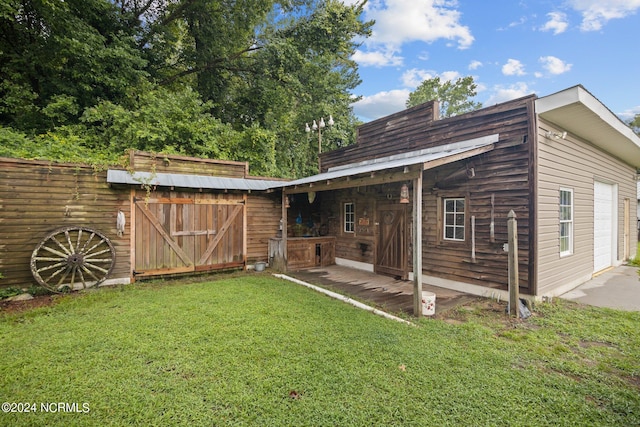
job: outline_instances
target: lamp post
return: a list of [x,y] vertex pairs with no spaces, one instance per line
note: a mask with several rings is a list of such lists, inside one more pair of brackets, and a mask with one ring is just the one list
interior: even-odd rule
[[[316,123],[316,120],[313,120],[311,128],[308,124],[309,123],[305,123],[305,132],[309,133],[312,131],[318,131],[318,160],[319,172],[320,170],[320,155],[322,151],[322,129],[326,127],[326,125],[323,117],[322,116],[318,123]],[[333,126],[334,122],[331,114],[327,123],[329,126]]]

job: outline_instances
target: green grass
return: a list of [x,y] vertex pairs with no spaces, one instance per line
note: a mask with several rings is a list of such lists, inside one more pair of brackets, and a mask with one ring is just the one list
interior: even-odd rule
[[[466,308],[455,311],[456,324],[424,318],[416,328],[378,317],[302,287],[262,274],[250,274],[199,283],[153,283],[87,292],[80,296],[65,296],[54,306],[0,318],[0,399],[4,402],[36,402],[38,413],[0,413],[0,425],[136,425],[145,426],[188,425],[314,426],[533,425],[640,425],[640,314],[583,307],[563,302],[539,306],[534,317],[526,321],[508,320],[500,309]],[[88,403],[89,413],[42,413],[39,404],[45,402]]]
[[636,255],[634,259],[630,259],[628,262],[628,264],[633,266],[640,267],[640,242],[638,242]]

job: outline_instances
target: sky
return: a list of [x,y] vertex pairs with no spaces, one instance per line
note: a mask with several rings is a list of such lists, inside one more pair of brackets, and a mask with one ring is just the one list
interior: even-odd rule
[[[364,123],[404,109],[408,96],[422,81],[438,76],[443,80],[455,80],[460,77],[473,76],[478,88],[474,101],[482,103],[485,107],[534,93],[538,96],[544,96],[580,84],[623,120],[627,120],[640,113],[640,0],[369,0],[365,6],[364,19],[375,20],[372,36],[364,40],[352,58],[357,62],[362,82],[353,93],[363,98],[353,104],[354,112]],[[345,4],[355,4],[362,0],[343,0]]]

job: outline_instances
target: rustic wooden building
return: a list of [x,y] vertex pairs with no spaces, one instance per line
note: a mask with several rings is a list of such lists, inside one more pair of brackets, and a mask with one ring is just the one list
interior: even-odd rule
[[507,234],[507,215],[512,209],[518,218],[519,292],[536,298],[563,293],[591,278],[593,274],[635,255],[637,236],[631,232],[634,215],[629,203],[635,200],[636,171],[640,166],[640,138],[580,85],[546,97],[529,96],[454,117],[439,119],[437,102],[426,103],[360,126],[356,145],[321,154],[321,174],[283,184],[287,231],[285,246],[289,263],[295,267],[336,263],[485,296],[506,295],[508,281]]
[[[276,236],[280,223],[281,192],[268,190],[279,181],[249,176],[248,163],[201,159],[172,155],[158,156],[142,152],[131,152],[127,169],[96,170],[91,166],[4,158],[0,159],[0,270],[4,277],[0,282],[1,286],[28,286],[35,282],[32,270],[40,271],[43,280],[53,287],[72,279],[67,267],[90,263],[89,268],[80,268],[75,280],[94,281],[105,276],[105,283],[128,283],[140,278],[162,275],[246,267],[258,261],[267,261],[269,237]],[[119,215],[125,227],[118,230]],[[96,246],[102,239],[112,247],[105,245]],[[33,258],[36,247],[42,253]],[[85,254],[93,248],[95,255]]]

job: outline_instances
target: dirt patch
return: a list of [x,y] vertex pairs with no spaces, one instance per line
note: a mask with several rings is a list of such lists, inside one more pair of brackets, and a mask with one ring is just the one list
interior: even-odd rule
[[46,307],[54,305],[57,301],[60,295],[39,295],[30,300],[22,301],[14,301],[0,300],[0,313],[5,314],[10,314],[19,313],[41,307]]

